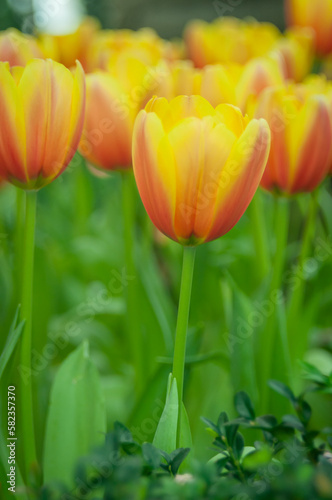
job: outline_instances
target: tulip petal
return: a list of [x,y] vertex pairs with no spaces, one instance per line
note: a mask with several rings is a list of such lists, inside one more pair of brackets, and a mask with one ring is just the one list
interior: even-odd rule
[[22,102],[26,128],[27,152],[27,163],[29,167],[29,179],[36,179],[40,176],[54,178],[59,172],[64,151],[68,142],[68,138],[71,110],[71,100],[73,85],[73,79],[70,71],[63,66],[50,60],[45,61],[37,60],[32,60],[26,67],[20,80],[18,87]]
[[75,69],[72,100],[71,107],[71,120],[69,126],[69,134],[67,146],[64,152],[64,156],[62,160],[62,167],[58,175],[63,171],[70,162],[76,152],[82,134],[85,112],[85,77],[83,69],[80,63],[77,60],[76,71]]
[[215,205],[213,221],[208,234],[206,241],[210,241],[226,233],[236,224],[243,214],[250,202],[261,180],[268,156],[270,147],[270,130],[265,120],[252,120],[248,125],[245,131],[235,144],[224,168],[218,180],[219,190]]
[[86,107],[84,129],[80,145],[80,151],[89,161],[95,165],[105,169],[113,169],[120,166],[128,168],[131,164],[131,149],[133,120],[133,114],[128,97],[123,91],[115,79],[106,73],[102,72],[99,72],[88,75],[86,80],[87,84]]
[[171,238],[177,240],[173,225],[175,200],[175,181],[174,158],[169,142],[159,118],[155,113],[147,113],[144,110],[139,113],[135,124],[133,136],[133,166],[138,189],[140,193],[144,206],[152,221],[159,230]]
[[193,95],[191,96],[187,96],[181,95],[170,101],[169,105],[170,113],[172,117],[173,123],[175,125],[181,120],[188,117],[193,117],[202,118],[205,116],[214,115],[215,111],[211,104],[205,99],[200,96]]
[[27,180],[28,176],[25,157],[26,147],[26,140],[24,118],[22,110],[22,102],[15,81],[10,72],[8,63],[0,63],[0,80],[1,84],[0,101],[0,114],[1,118],[0,135],[0,176],[8,180],[15,179],[23,183]]
[[196,238],[203,241],[207,235],[207,228],[210,228],[214,215],[214,211],[215,201],[218,195],[220,175],[227,161],[237,137],[223,122],[216,125],[210,120],[204,119],[205,121],[202,133],[205,146],[204,165],[198,192],[195,210],[194,228],[193,232]]
[[296,118],[290,129],[289,142],[289,146],[292,162],[288,186],[290,192],[297,192],[309,190],[313,190],[325,177],[329,169],[331,157],[332,138],[331,121],[327,102],[325,98],[317,95],[308,99],[301,111]]

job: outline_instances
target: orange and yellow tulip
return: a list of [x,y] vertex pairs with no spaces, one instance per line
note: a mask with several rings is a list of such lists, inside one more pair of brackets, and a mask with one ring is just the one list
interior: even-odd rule
[[267,23],[259,23],[255,20],[251,21],[242,21],[238,19],[230,17],[223,17],[215,20],[211,23],[199,20],[192,21],[187,25],[184,35],[188,53],[190,58],[197,67],[202,67],[208,64],[214,64],[218,63],[225,64],[234,63],[243,65],[253,58],[266,55],[273,47],[275,43],[280,36],[280,32],[274,25]]
[[285,0],[287,21],[290,26],[311,27],[315,31],[316,39],[316,51],[321,57],[332,52],[332,0]]
[[98,71],[87,75],[86,80],[87,89],[86,94],[86,111],[83,132],[79,148],[80,152],[92,166],[105,170],[113,170],[130,168],[132,163],[131,156],[132,132],[135,118],[137,114],[137,103],[130,96],[118,80],[107,72]]
[[88,50],[94,38],[100,29],[100,25],[98,20],[92,17],[85,17],[75,32],[63,35],[53,35],[41,33],[39,36],[40,42],[45,49],[48,56],[53,59],[69,68],[75,66],[77,60],[80,62],[85,70],[87,69],[87,56]]
[[168,67],[163,68],[162,77],[159,84],[152,92],[159,97],[164,97],[171,99],[180,95],[199,95],[208,100],[214,108],[219,104],[224,103],[236,105],[245,113],[248,101],[252,98],[258,96],[264,88],[274,85],[282,84],[285,80],[278,61],[274,60],[272,57],[254,58],[243,66],[236,64],[224,66],[219,64],[211,65],[207,65],[202,68],[195,68],[190,61],[179,61]]
[[1,118],[0,131],[0,177],[22,188],[29,190],[36,190],[48,184],[61,174],[71,160],[78,146],[83,126],[85,99],[85,79],[82,66],[78,63],[74,74],[60,64],[50,60],[33,59],[24,67],[10,67],[8,63],[0,63],[0,84],[1,88],[0,99]]
[[280,65],[284,75],[285,80],[292,80],[296,82],[300,82],[307,76],[311,69],[314,61],[315,33],[311,28],[305,28],[293,27],[285,32],[284,36],[277,42],[273,50],[271,51],[270,56],[279,59]]
[[253,98],[258,97],[265,88],[276,85],[280,85],[284,83],[285,79],[279,63],[271,57],[263,57],[259,58],[255,58],[251,60],[244,66],[237,83],[236,84],[236,100],[237,104],[243,112],[247,111],[248,102]]
[[270,125],[271,133],[271,149],[267,165],[261,183],[262,187],[268,190],[280,192],[289,195],[301,192],[309,192],[315,189],[325,178],[331,165],[332,149],[332,127],[330,107],[327,97],[322,94],[315,94],[311,91],[305,91],[302,85],[293,85],[268,88],[261,95],[258,101],[255,113],[255,118],[265,118]]
[[156,85],[157,81],[161,78],[157,69],[147,65],[145,61],[133,55],[131,50],[124,50],[120,52],[114,52],[110,57],[108,66],[109,71],[98,70],[93,73],[89,73],[86,78],[87,88],[86,110],[84,127],[80,147],[80,152],[89,162],[93,166],[105,170],[128,169],[132,164],[131,156],[132,146],[132,134],[134,122],[137,115]]
[[91,41],[87,58],[87,71],[91,72],[97,69],[108,70],[111,63],[111,59],[124,52],[148,65],[155,66],[163,59],[171,61],[177,59],[180,54],[179,46],[172,42],[166,41],[160,38],[154,30],[149,28],[143,28],[137,31],[127,29],[119,30],[101,30]]
[[239,109],[231,105],[222,104],[214,108],[201,96],[180,96],[168,102],[165,98],[153,98],[139,114],[135,123],[133,138],[133,166],[138,189],[144,205],[152,221],[159,230],[172,239],[184,245],[192,246],[216,239],[226,233],[237,223],[249,204],[261,180],[268,156],[270,144],[270,130],[265,120],[250,120],[244,117]]
[[37,42],[32,36],[25,35],[13,28],[10,28],[0,33],[0,61],[8,62],[10,66],[23,66],[30,60],[34,58],[43,58],[44,54]]
[[211,105],[215,107],[219,104],[223,103],[236,104],[236,95],[235,86],[241,72],[241,67],[237,66],[230,68],[218,64],[214,65],[208,65],[203,68],[196,68],[191,61],[178,61],[171,65],[165,66],[159,66],[161,76],[155,87],[149,97],[150,98],[154,95],[167,98],[169,100],[180,95],[200,95],[209,101]]

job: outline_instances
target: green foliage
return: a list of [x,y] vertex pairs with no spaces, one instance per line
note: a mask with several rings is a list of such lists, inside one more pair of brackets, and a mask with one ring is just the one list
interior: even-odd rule
[[23,331],[24,327],[24,320],[18,323],[19,313],[19,307],[18,307],[12,324],[8,334],[7,340],[3,350],[0,357],[0,380],[8,363],[14,351],[18,341]]
[[[332,497],[332,454],[329,450],[332,444],[331,435],[332,430],[313,431],[310,427],[309,404],[304,400],[305,394],[296,397],[288,387],[274,381],[271,385],[285,397],[291,399],[296,415],[284,415],[279,422],[273,415],[256,416],[251,400],[245,392],[235,394],[234,402],[239,416],[230,421],[226,412],[221,413],[216,423],[205,418],[201,419],[215,436],[213,445],[219,453],[208,463],[194,461],[185,474],[178,473],[189,453],[189,448],[181,448],[168,453],[149,443],[138,444],[129,429],[119,422],[115,422],[113,431],[106,435],[105,444],[79,460],[74,471],[70,490],[63,485],[46,485],[34,494],[34,500],[78,500],[83,497],[96,500],[133,499],[169,500],[174,499],[200,500],[209,499],[231,500],[238,498],[249,500],[269,500],[273,499],[296,500],[326,499]],[[238,431],[240,427],[261,430],[262,440],[256,440],[253,447],[245,447],[243,435]],[[325,390],[321,388],[317,370],[316,390]]]
[[98,373],[90,359],[88,343],[84,341],[61,365],[55,378],[51,393],[50,404],[47,421],[45,438],[44,461],[43,469],[45,482],[61,479],[65,484],[70,484],[72,469],[78,458],[88,452],[93,445],[97,445],[103,441],[103,435],[106,431],[106,420],[105,405]]

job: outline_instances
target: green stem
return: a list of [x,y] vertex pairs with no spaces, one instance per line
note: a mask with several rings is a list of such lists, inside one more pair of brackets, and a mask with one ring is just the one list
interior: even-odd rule
[[19,297],[21,292],[20,285],[22,274],[22,262],[23,240],[23,234],[25,215],[25,193],[22,189],[16,188],[16,212],[15,239],[15,272],[16,278],[15,282],[17,287],[17,297]]
[[184,247],[182,273],[179,302],[175,343],[174,349],[173,368],[172,373],[177,382],[179,406],[178,425],[178,441],[180,437],[181,415],[182,407],[183,391],[184,373],[187,335],[190,304],[196,248],[194,247]]
[[135,369],[135,373],[136,389],[138,394],[142,391],[144,375],[143,352],[142,333],[140,330],[139,322],[140,314],[138,302],[137,279],[137,273],[134,258],[134,240],[133,236],[135,229],[135,210],[134,201],[135,197],[134,182],[132,172],[123,172],[122,176],[123,186],[123,209],[124,231],[124,242],[126,274],[128,278],[126,293],[127,305],[127,325],[128,337],[131,348],[131,354]]
[[303,235],[301,251],[298,260],[297,267],[298,271],[297,275],[300,280],[298,286],[292,290],[292,293],[290,297],[288,311],[288,329],[293,333],[289,338],[289,344],[292,360],[294,361],[297,356],[298,348],[303,345],[303,332],[297,328],[298,320],[303,299],[305,287],[305,279],[304,272],[305,263],[310,254],[310,249],[314,238],[318,208],[317,191],[312,193],[305,227]]
[[[272,263],[273,269],[270,287],[269,299],[281,290],[282,279],[285,263],[285,253],[287,242],[289,223],[289,201],[282,198],[276,198],[275,226],[276,242],[276,252]],[[266,411],[268,404],[268,396],[269,390],[266,382],[271,378],[273,367],[273,361],[276,354],[275,348],[276,344],[278,310],[278,302],[267,320],[260,344],[260,355],[259,359],[260,363],[261,397],[262,411]]]
[[22,423],[24,450],[26,472],[28,475],[31,465],[36,464],[36,451],[33,412],[32,388],[31,367],[32,327],[32,308],[33,286],[34,251],[36,214],[37,192],[25,192],[25,204],[26,210],[23,247],[22,280],[21,316],[25,321],[25,325],[21,345],[21,366],[25,372],[29,374],[27,383],[21,387],[22,409]]
[[252,220],[252,226],[255,248],[256,260],[260,277],[260,281],[264,279],[270,270],[270,261],[268,239],[266,224],[266,220],[264,212],[264,207],[262,203],[262,193],[258,189],[249,207],[251,220]]

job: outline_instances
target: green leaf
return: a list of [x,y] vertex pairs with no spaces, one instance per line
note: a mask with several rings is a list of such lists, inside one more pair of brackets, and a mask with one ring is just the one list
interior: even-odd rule
[[187,448],[181,448],[176,450],[175,450],[171,453],[170,458],[170,463],[169,463],[171,471],[173,475],[176,475],[181,465],[187,456],[191,449]]
[[282,418],[282,425],[285,427],[287,427],[299,430],[299,431],[304,432],[305,430],[305,428],[301,421],[300,422],[299,418],[294,415],[284,415]]
[[92,448],[103,443],[106,430],[106,419],[105,404],[98,372],[90,359],[87,340],[67,357],[60,367],[56,375],[51,392],[50,405],[47,419],[43,465],[44,479],[45,483],[55,480],[60,481],[71,486],[74,467],[79,458],[90,452]]
[[269,463],[272,457],[272,453],[270,449],[269,448],[265,446],[246,455],[242,462],[244,467],[249,470],[253,471],[260,467]]
[[242,391],[235,393],[235,407],[240,416],[249,420],[254,420],[255,418],[255,412],[251,401],[247,393],[243,391]]
[[182,401],[181,419],[180,433],[180,437],[179,442],[181,448],[192,448],[192,438],[190,426],[187,411]]
[[255,423],[255,427],[264,430],[269,430],[274,428],[277,424],[278,423],[276,418],[272,415],[263,415],[265,416],[258,417],[256,418]]
[[18,307],[16,311],[15,316],[8,334],[7,340],[4,348],[0,358],[0,380],[2,376],[9,360],[13,352],[22,333],[25,322],[26,321],[22,321],[18,324],[19,311],[20,307]]
[[220,430],[219,429],[211,420],[204,417],[201,417],[202,422],[205,424],[207,429],[211,429],[213,431],[218,435],[220,434]]
[[142,446],[142,453],[143,457],[150,469],[154,470],[160,467],[161,454],[160,451],[156,448],[150,443],[144,443]]
[[281,382],[276,380],[270,380],[269,379],[268,384],[274,391],[287,398],[293,404],[295,404],[297,400],[294,394],[288,386]]
[[[227,328],[228,328],[227,349],[230,359],[230,373],[234,391],[243,390],[250,394],[251,398],[256,402],[257,398],[256,367],[254,361],[254,330],[248,322],[248,318],[253,313],[253,307],[252,302],[243,292],[238,286],[229,273],[225,273],[223,288],[223,295],[228,297],[228,303],[226,312],[225,310],[226,319],[228,319]],[[229,307],[233,307],[230,314]],[[229,289],[227,292],[227,285]]]
[[169,387],[164,408],[155,433],[153,441],[153,445],[157,448],[166,452],[169,453],[176,449],[178,417],[178,393],[176,380],[170,373],[168,384]]
[[243,434],[237,433],[234,440],[233,449],[234,455],[237,460],[240,460],[241,457],[244,449],[244,439],[242,435]]

